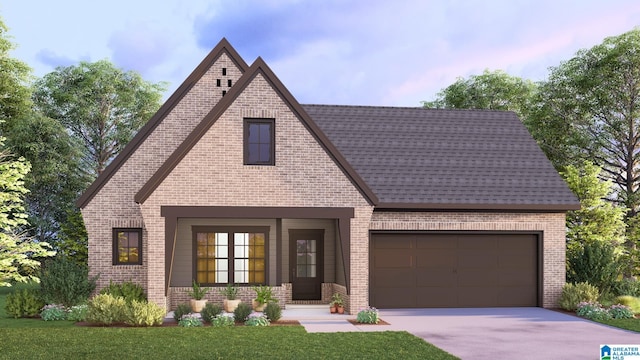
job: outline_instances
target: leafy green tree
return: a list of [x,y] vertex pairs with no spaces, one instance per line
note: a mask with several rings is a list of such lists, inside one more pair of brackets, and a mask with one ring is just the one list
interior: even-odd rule
[[28,85],[31,79],[31,69],[23,62],[10,57],[9,52],[16,47],[10,40],[8,33],[8,28],[0,18],[0,121],[7,123],[28,112],[31,106],[31,91]]
[[581,209],[567,212],[567,241],[570,245],[590,243],[596,241],[609,243],[615,246],[624,243],[625,229],[626,225],[624,221],[625,209],[617,206],[605,199],[612,194],[612,182],[600,179],[601,168],[586,160],[582,167],[568,166],[561,174],[569,187],[580,200]]
[[512,76],[501,70],[492,71],[486,70],[480,75],[473,75],[466,79],[459,78],[452,84],[438,93],[436,100],[422,102],[425,108],[479,109],[504,110],[517,112],[521,119],[526,115],[532,98],[536,91],[536,84],[528,80]]
[[139,129],[159,107],[162,95],[165,88],[164,84],[154,84],[147,82],[136,72],[118,69],[108,61],[103,60],[94,63],[82,62],[78,66],[61,67],[36,82],[34,100],[37,108],[45,115],[62,123],[80,143],[82,148],[82,160],[81,167],[91,179],[100,174],[109,163],[132,138]]
[[58,251],[63,255],[79,264],[87,264],[88,256],[88,235],[79,209],[74,208],[69,210],[68,209],[66,220],[61,223],[61,229],[56,243]]
[[[13,159],[7,150],[0,150],[0,286],[10,286],[12,281],[24,282],[30,280],[38,281],[38,277],[33,275],[40,265],[38,258],[52,256],[56,253],[50,250],[49,244],[35,241],[21,233],[22,228],[27,224],[27,216],[24,210],[23,197],[28,191],[24,185],[24,177],[30,171],[30,166],[23,158]],[[0,138],[0,148],[4,148],[4,138]]]

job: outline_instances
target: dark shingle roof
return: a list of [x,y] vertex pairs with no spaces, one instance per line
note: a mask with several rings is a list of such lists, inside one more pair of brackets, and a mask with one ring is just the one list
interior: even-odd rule
[[505,208],[540,210],[564,210],[577,208],[579,203],[515,114],[511,112],[480,110],[441,110],[417,108],[319,105],[301,105],[381,201],[377,207],[456,208]]

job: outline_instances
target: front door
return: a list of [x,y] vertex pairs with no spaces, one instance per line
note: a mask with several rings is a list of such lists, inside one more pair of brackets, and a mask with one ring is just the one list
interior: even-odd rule
[[323,247],[324,230],[289,230],[289,231],[289,237],[290,241],[289,245],[290,261],[291,266],[290,275],[292,286],[292,296],[293,300],[321,300],[321,288],[323,281]]

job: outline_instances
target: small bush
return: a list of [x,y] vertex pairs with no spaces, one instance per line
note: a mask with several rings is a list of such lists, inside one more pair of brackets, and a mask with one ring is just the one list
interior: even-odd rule
[[358,312],[356,320],[358,323],[371,324],[376,324],[380,321],[379,317],[378,310],[372,307],[368,307],[368,308],[363,309]]
[[595,302],[582,302],[577,305],[576,315],[583,317],[593,320],[606,320],[611,319],[610,313],[602,307],[599,303]]
[[234,317],[236,322],[245,322],[249,316],[252,312],[252,308],[247,304],[243,302],[242,301],[234,311]]
[[559,302],[560,308],[571,311],[575,311],[579,303],[584,302],[596,302],[598,299],[600,294],[597,288],[586,282],[575,284],[568,283],[564,285]]
[[266,306],[264,310],[264,313],[267,318],[272,322],[277,321],[281,318],[282,314],[282,310],[279,304],[275,302],[271,302],[266,305]]
[[126,301],[120,297],[114,297],[108,294],[102,294],[96,296],[89,301],[87,313],[87,321],[94,323],[106,325],[122,322],[124,319],[124,313],[127,306]]
[[612,305],[608,310],[608,311],[610,315],[613,319],[629,319],[634,318],[634,314],[633,313],[629,307],[624,305]]
[[620,296],[615,299],[615,303],[628,306],[632,312],[637,314],[640,313],[640,297],[626,296]]
[[254,313],[250,314],[245,322],[246,327],[247,326],[269,326],[270,324],[269,320],[264,314],[260,314]]
[[66,320],[67,316],[67,313],[63,305],[53,304],[51,305],[46,305],[42,310],[40,314],[41,318],[45,321],[55,321]]
[[40,274],[42,297],[45,302],[51,304],[61,304],[68,308],[86,302],[92,292],[95,290],[97,277],[89,278],[88,273],[88,267],[76,263],[62,256],[51,259],[45,262]]
[[195,314],[185,314],[180,320],[178,324],[179,326],[184,327],[199,327],[203,326],[203,323],[200,317],[199,317]]
[[226,327],[233,326],[235,325],[235,321],[233,316],[229,315],[218,315],[211,320],[211,325],[214,327]]
[[617,296],[621,296],[626,295],[636,297],[640,297],[640,281],[633,279],[623,279],[615,282],[612,289],[613,294]]
[[584,244],[574,244],[567,249],[567,282],[576,283],[587,282],[599,289],[600,292],[605,293],[609,292],[614,285],[619,274],[621,273],[622,265],[613,245],[602,241],[591,241]]
[[130,281],[121,283],[114,283],[110,281],[109,285],[101,290],[99,294],[110,294],[116,297],[120,297],[124,298],[127,303],[131,303],[133,301],[143,302],[147,302],[147,298],[143,288],[141,286]]
[[189,304],[187,303],[181,303],[183,304],[179,304],[174,312],[174,319],[179,322],[183,316],[191,313],[191,308]]
[[222,313],[222,306],[218,304],[208,303],[207,303],[201,312],[202,317],[205,322],[209,323],[217,316]]
[[164,309],[152,302],[140,301],[132,300],[127,306],[124,313],[124,322],[129,325],[134,326],[158,326],[162,324],[164,317],[166,313]]
[[35,289],[20,289],[22,290],[17,290],[9,294],[6,299],[5,310],[8,315],[15,318],[28,317],[34,317],[38,315],[45,304],[43,300],[41,299],[39,290]]
[[85,304],[81,304],[83,305],[78,305],[74,306],[69,309],[68,310],[67,316],[67,320],[77,322],[81,322],[86,320],[87,313],[88,311],[88,306]]

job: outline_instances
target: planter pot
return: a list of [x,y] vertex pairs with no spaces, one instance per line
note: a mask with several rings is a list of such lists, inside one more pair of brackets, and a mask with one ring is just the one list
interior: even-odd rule
[[191,299],[190,301],[190,305],[193,312],[200,313],[204,307],[206,305],[207,301],[206,299],[199,300]]
[[265,303],[263,303],[265,304],[257,302],[254,298],[254,300],[252,300],[252,304],[253,310],[259,312],[263,312],[267,304]]
[[337,313],[337,307],[333,306],[331,306],[330,309],[330,313]]
[[226,299],[223,301],[223,305],[225,312],[231,313],[232,312],[236,309],[238,305],[241,301],[240,299],[230,300]]
[[344,307],[337,307],[337,310],[338,314],[344,314]]

